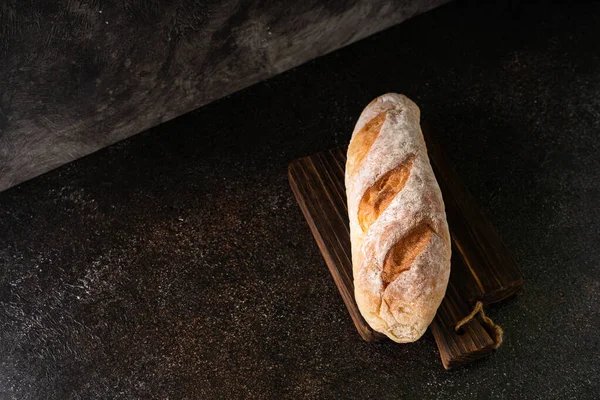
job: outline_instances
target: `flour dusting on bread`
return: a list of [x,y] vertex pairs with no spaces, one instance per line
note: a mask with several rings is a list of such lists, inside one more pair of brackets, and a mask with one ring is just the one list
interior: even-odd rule
[[450,271],[450,240],[442,196],[430,164],[420,125],[420,111],[414,102],[402,95],[390,93],[377,98],[366,107],[357,122],[349,148],[346,169],[346,182],[352,246],[353,270],[356,300],[362,314],[371,327],[398,342],[411,342],[421,337],[433,319],[445,293]]

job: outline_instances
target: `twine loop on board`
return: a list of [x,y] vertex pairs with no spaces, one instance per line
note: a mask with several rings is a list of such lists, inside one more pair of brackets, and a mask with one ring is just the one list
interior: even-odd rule
[[503,329],[498,325],[493,322],[485,313],[483,307],[483,303],[478,300],[473,310],[469,314],[456,323],[455,330],[457,333],[462,327],[473,319],[476,315],[480,314],[481,318],[483,322],[489,329],[485,329],[493,335],[491,339],[495,342],[493,348],[496,349],[502,344],[503,338]]

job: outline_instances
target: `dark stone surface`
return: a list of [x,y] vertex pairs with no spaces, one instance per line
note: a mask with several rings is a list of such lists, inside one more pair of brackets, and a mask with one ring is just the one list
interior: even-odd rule
[[0,191],[196,108],[207,103],[402,21],[448,0],[337,0],[333,1],[305,0],[301,1],[217,0],[102,0],[12,0],[0,2]]
[[[486,399],[491,398],[594,399],[599,392],[600,260],[600,140],[600,54],[596,49],[600,30],[599,4],[538,6],[481,6],[458,3],[450,4],[70,164],[0,194],[0,399],[269,398]],[[288,186],[285,168],[292,159],[347,142],[357,115],[372,98],[387,91],[405,92],[421,106],[423,117],[435,130],[462,178],[485,209],[522,266],[527,286],[519,297],[489,312],[506,331],[505,342],[492,358],[450,373],[443,371],[431,333],[413,345],[367,344],[359,338]]]

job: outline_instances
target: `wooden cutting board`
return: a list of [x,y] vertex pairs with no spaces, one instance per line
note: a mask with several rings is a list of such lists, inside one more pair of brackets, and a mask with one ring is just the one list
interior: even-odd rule
[[[480,314],[457,330],[456,324],[472,311],[477,301],[487,304],[499,302],[515,294],[523,285],[523,277],[517,264],[470,194],[462,184],[441,149],[424,129],[424,133],[431,163],[442,192],[452,239],[452,253],[450,282],[444,299],[431,326],[445,368],[450,369],[476,360],[490,354],[499,344],[496,329]],[[289,180],[295,196],[306,219],[359,334],[366,341],[383,340],[385,336],[372,330],[359,312],[354,297],[349,226],[344,180],[346,157],[346,149],[337,148],[293,161],[289,167]]]

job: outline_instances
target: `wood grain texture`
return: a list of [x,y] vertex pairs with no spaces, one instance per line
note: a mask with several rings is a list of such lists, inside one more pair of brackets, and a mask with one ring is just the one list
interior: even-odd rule
[[289,165],[289,177],[292,189],[303,213],[308,223],[355,325],[362,338],[367,341],[375,341],[383,339],[385,335],[373,331],[359,312],[354,299],[354,291],[351,256],[349,227],[344,182],[343,178],[344,172],[345,155],[340,148],[331,151],[317,154],[295,161]]
[[425,126],[423,132],[427,144],[430,160],[444,199],[448,223],[455,248],[461,254],[466,268],[456,269],[459,276],[457,280],[461,291],[469,303],[473,304],[476,300],[480,300],[485,304],[497,303],[513,295],[523,287],[524,279],[520,269],[514,258],[505,245],[472,196],[463,184],[439,145],[431,136],[429,127]]
[[489,355],[493,352],[495,343],[485,327],[476,319],[466,324],[460,333],[455,332],[454,328],[457,322],[470,312],[472,308],[462,299],[452,279],[448,286],[446,294],[430,327],[436,342],[444,368],[448,370],[477,360]]
[[[489,233],[493,229],[479,210],[476,228],[471,227],[471,220],[464,219],[463,206],[461,199],[452,197],[456,195],[468,198],[469,204],[474,202],[457,178],[454,185],[450,181],[457,176],[436,146],[436,151],[429,154],[433,165],[449,170],[442,172],[444,185],[442,189],[447,208],[451,207],[449,214],[450,231],[454,232],[452,222],[457,225],[463,251],[459,251],[453,235],[453,251],[450,281],[446,295],[431,326],[445,368],[450,369],[487,356],[493,351],[494,341],[484,326],[477,318],[466,324],[460,333],[455,332],[455,324],[472,310],[473,303],[472,298],[492,300],[505,298],[522,286],[523,279],[516,263],[511,262],[508,276],[502,275],[503,265],[497,265],[490,274],[486,270],[488,263],[480,263],[487,250],[482,246],[499,246],[490,250],[499,253],[507,252],[497,235],[492,239],[480,237]],[[355,302],[352,270],[351,249],[344,178],[344,168],[346,160],[346,148],[338,148],[299,159],[291,163],[288,170],[291,188],[308,223],[353,321],[361,337],[367,341],[382,340],[385,336],[372,330],[361,315]],[[512,260],[508,254],[499,254],[494,260]],[[443,189],[448,186],[461,186],[453,190]],[[472,287],[478,280],[486,285]],[[473,251],[470,240],[479,245]],[[486,296],[484,290],[491,290],[492,295]],[[468,233],[479,239],[476,243]],[[432,140],[427,141],[429,147]]]

